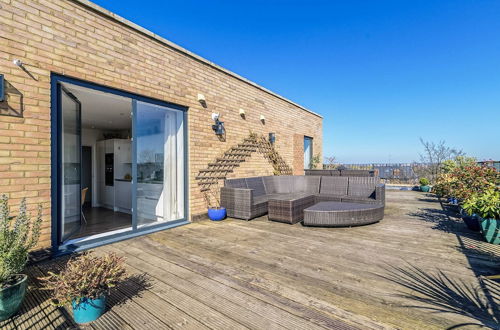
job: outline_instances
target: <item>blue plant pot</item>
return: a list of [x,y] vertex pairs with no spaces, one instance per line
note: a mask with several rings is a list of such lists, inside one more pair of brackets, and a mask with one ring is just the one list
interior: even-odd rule
[[72,303],[73,313],[73,317],[76,323],[80,324],[87,323],[97,320],[100,316],[104,314],[106,306],[106,301],[107,297],[108,296],[104,295],[97,299],[82,298],[77,305],[75,299]]
[[430,192],[431,188],[430,186],[426,185],[421,185],[420,188],[422,192]]
[[463,211],[462,218],[468,229],[469,229],[473,231],[480,231],[480,223],[477,215],[475,214],[471,215],[473,216],[468,215],[464,212]]
[[214,221],[218,221],[223,220],[226,216],[226,208],[222,207],[221,208],[215,209],[208,209],[208,216],[210,220]]
[[27,285],[27,276],[23,274],[18,275],[12,275],[20,278],[18,282],[13,285],[6,288],[0,290],[0,321],[6,320],[12,316],[17,313],[20,308],[25,296]]
[[500,220],[496,219],[480,219],[481,231],[483,235],[483,236],[488,243],[496,244],[500,244]]

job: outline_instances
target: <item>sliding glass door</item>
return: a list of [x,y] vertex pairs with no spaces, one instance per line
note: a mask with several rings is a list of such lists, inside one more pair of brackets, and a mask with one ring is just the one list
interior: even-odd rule
[[150,103],[142,102],[136,102],[135,112],[136,152],[137,157],[136,162],[137,183],[136,190],[137,226],[139,227],[177,220],[184,218],[184,133],[183,120],[184,112]]
[[59,103],[61,108],[62,134],[60,137],[61,141],[61,156],[62,160],[61,173],[61,222],[60,241],[63,242],[79,231],[81,226],[81,127],[81,105],[78,99],[61,85],[58,86]]
[[[73,251],[151,232],[181,225],[187,223],[186,163],[187,159],[185,121],[188,108],[54,74],[52,78],[52,167],[52,202],[53,218],[52,243],[61,253]],[[82,166],[82,148],[91,148],[90,165]],[[85,204],[85,194],[93,196]],[[82,178],[87,176],[91,178],[83,183]]]

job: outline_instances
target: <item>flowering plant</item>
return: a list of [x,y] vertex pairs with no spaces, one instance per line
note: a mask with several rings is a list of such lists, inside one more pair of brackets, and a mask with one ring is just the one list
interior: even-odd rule
[[465,200],[475,193],[479,194],[497,186],[500,185],[500,173],[494,168],[474,164],[472,165],[468,165],[455,167],[450,173],[445,173],[440,175],[434,188],[434,191],[439,195],[445,197],[454,197],[463,200]]
[[126,277],[126,272],[124,266],[124,259],[113,253],[107,254],[101,257],[95,256],[91,253],[85,253],[69,260],[65,268],[61,273],[57,274],[50,272],[48,276],[41,279],[44,284],[44,290],[53,290],[53,295],[52,304],[59,306],[63,306],[74,301],[78,304],[82,298],[96,299],[109,292],[110,288],[115,286]]

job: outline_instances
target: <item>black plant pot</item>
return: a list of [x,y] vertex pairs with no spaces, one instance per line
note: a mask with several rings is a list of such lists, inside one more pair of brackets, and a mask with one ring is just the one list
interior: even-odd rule
[[463,217],[462,217],[468,229],[472,230],[473,231],[480,231],[480,226],[479,219],[475,216],[464,215]]

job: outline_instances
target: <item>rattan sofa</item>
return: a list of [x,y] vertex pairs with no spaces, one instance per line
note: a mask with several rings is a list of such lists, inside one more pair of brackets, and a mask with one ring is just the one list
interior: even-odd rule
[[385,204],[385,184],[379,184],[379,177],[352,177],[330,176],[267,176],[265,177],[258,177],[235,179],[229,179],[225,181],[225,186],[221,188],[221,206],[226,208],[228,217],[249,220],[264,215],[268,213],[268,201],[272,199],[281,198],[288,196],[314,196],[314,202],[329,201],[378,204]]

